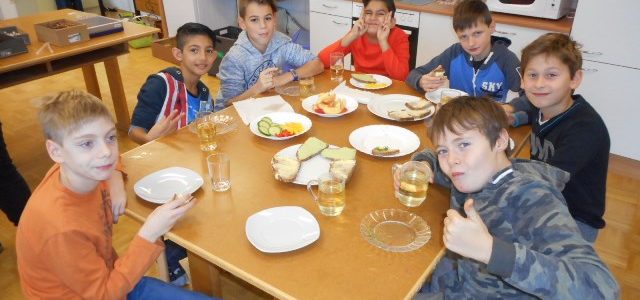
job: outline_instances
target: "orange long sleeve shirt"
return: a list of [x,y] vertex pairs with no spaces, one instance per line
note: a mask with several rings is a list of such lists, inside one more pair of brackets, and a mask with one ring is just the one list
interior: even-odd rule
[[409,59],[410,57],[408,36],[402,29],[395,27],[391,29],[388,39],[390,47],[387,51],[383,52],[378,44],[369,42],[366,36],[364,35],[354,41],[347,47],[342,47],[341,42],[342,38],[322,50],[318,56],[327,69],[330,63],[330,53],[335,52],[341,52],[346,55],[351,53],[355,60],[355,71],[363,73],[378,74],[387,76],[393,79],[404,81],[409,73]]
[[60,166],[56,164],[49,171],[33,193],[21,217],[16,236],[17,261],[22,288],[27,299],[125,299],[127,294],[132,290],[164,248],[162,242],[151,243],[136,235],[126,252],[119,259],[112,245],[112,230],[113,218],[107,184],[103,181],[92,193],[80,195],[66,188],[60,181]]

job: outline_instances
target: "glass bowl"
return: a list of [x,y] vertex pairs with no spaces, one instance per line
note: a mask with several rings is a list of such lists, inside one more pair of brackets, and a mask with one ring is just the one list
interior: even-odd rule
[[387,251],[394,252],[407,252],[415,250],[427,243],[431,237],[431,232],[430,228],[424,220],[419,216],[413,213],[398,209],[384,209],[372,212],[363,218],[360,227],[360,231],[364,239],[373,245]]
[[[221,114],[210,114],[205,117],[212,119],[216,126],[216,134],[219,135],[224,134],[233,130],[237,127],[237,123],[234,117],[229,115]],[[196,133],[195,121],[188,125],[191,132]]]

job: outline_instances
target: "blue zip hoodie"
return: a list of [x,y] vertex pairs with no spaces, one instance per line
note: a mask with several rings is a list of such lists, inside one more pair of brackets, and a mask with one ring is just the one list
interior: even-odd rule
[[420,92],[425,92],[419,85],[420,78],[433,70],[439,65],[443,66],[450,81],[450,88],[457,89],[474,96],[488,96],[500,102],[506,102],[509,90],[516,92],[520,92],[520,76],[518,70],[520,62],[516,55],[507,48],[512,42],[506,38],[491,36],[492,45],[491,52],[477,71],[474,70],[472,62],[473,58],[463,49],[459,42],[451,46],[438,56],[434,58],[428,63],[413,70],[409,74],[406,81],[407,84]]

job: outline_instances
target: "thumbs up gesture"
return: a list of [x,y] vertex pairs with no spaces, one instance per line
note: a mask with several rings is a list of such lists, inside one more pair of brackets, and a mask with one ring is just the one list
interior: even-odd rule
[[447,216],[444,220],[443,240],[446,248],[463,256],[471,258],[484,263],[488,263],[491,256],[493,241],[492,235],[488,232],[487,228],[479,215],[473,207],[473,199],[468,199],[464,205],[464,209],[467,216],[466,218],[462,216],[456,211],[451,209],[447,211]]

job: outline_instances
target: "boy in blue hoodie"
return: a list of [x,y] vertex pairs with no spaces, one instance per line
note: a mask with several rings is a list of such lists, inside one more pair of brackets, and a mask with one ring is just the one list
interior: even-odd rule
[[[507,48],[512,42],[507,39],[490,35],[495,31],[495,24],[492,19],[490,11],[484,2],[480,0],[461,1],[454,9],[453,18],[453,27],[460,42],[451,46],[428,63],[411,71],[406,80],[407,84],[420,92],[431,92],[444,86],[448,77],[450,81],[449,87],[455,89],[463,91],[473,96],[488,96],[499,102],[506,102],[508,91],[518,92],[520,88],[520,79],[517,69],[520,64],[516,55]],[[444,76],[436,75],[435,69],[444,68]]]
[[[292,42],[290,38],[275,30],[277,8],[273,0],[240,0],[238,23],[243,30],[234,45],[224,57],[220,65],[220,70],[217,76],[221,81],[221,88],[216,101],[216,109],[221,109],[235,101],[253,97],[272,88],[284,85],[292,81],[296,81],[301,77],[313,76],[324,71],[324,64],[311,52]],[[292,65],[293,69],[286,73],[278,74],[277,66]]]
[[197,23],[187,23],[178,28],[176,36],[176,46],[172,50],[172,54],[180,63],[180,67],[170,67],[150,76],[141,88],[138,97],[138,101],[134,110],[129,131],[129,137],[140,145],[171,133],[195,120],[197,112],[201,109],[199,104],[203,103],[212,108],[213,104],[209,89],[199,79],[210,70],[217,55],[214,46],[215,35],[211,29],[204,25]]
[[569,178],[568,173],[542,162],[518,159],[509,160],[505,152],[509,142],[507,117],[498,103],[486,97],[464,97],[456,98],[442,106],[434,118],[429,133],[436,151],[426,150],[413,156],[413,160],[427,161],[434,171],[436,184],[451,188],[450,208],[444,220],[443,241],[448,253],[438,264],[429,284],[424,287],[418,297],[455,299],[618,299],[619,287],[613,276],[598,256],[591,244],[584,240],[560,192]]

